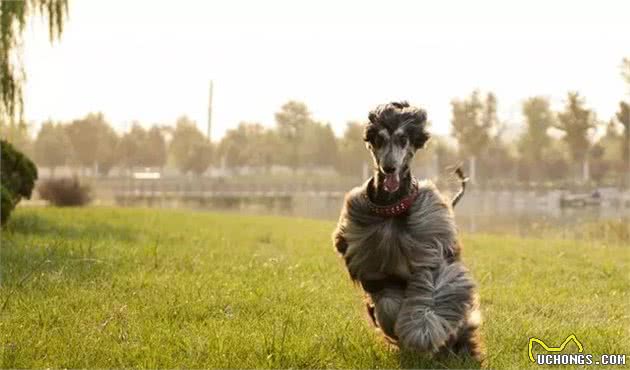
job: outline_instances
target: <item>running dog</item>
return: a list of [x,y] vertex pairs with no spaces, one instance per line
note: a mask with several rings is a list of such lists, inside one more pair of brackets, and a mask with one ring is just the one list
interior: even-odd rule
[[481,361],[483,356],[479,330],[481,319],[475,282],[460,258],[461,245],[458,241],[452,206],[460,199],[464,189],[451,201],[442,196],[433,183],[427,180],[418,181],[411,173],[410,164],[416,152],[424,146],[430,136],[426,129],[426,114],[424,110],[411,106],[406,102],[391,102],[377,107],[369,113],[369,120],[364,131],[364,141],[373,158],[375,174],[361,186],[355,188],[346,194],[339,221],[333,235],[333,243],[336,250],[343,258],[351,279],[362,287],[366,294],[368,313],[374,325],[379,328],[390,342],[409,350],[442,354],[467,355]]

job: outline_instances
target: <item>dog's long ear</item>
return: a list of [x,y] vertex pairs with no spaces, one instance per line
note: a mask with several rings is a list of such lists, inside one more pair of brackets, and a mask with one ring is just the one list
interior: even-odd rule
[[427,130],[427,116],[424,110],[417,108],[407,108],[402,114],[403,118],[403,122],[410,122],[407,126],[407,131],[411,142],[417,150],[424,147],[425,143],[429,140],[430,136],[429,132]]
[[376,135],[378,135],[378,130],[376,126],[371,122],[366,124],[364,129],[363,136],[363,140],[367,143],[372,143]]
[[366,124],[364,128],[363,139],[366,143],[373,143],[375,138],[378,134],[378,128],[377,130],[378,121],[378,117],[380,113],[381,105],[375,109],[369,112],[368,116],[369,120]]

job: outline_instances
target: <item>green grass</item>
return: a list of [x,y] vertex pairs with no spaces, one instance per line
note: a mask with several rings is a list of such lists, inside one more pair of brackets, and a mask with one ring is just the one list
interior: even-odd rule
[[[331,222],[275,217],[260,217],[181,211],[105,208],[67,209],[41,208],[19,208],[2,234],[0,308],[0,368],[32,367],[273,368],[363,368],[472,367],[474,363],[455,360],[436,362],[388,347],[368,324],[363,312],[360,291],[349,282],[348,276],[330,244]],[[577,334],[587,353],[630,353],[630,245],[562,240],[523,239],[485,235],[464,235],[464,259],[479,283],[484,317],[483,334],[488,356],[485,366],[492,368],[521,368],[531,366],[527,353],[528,339],[533,336],[557,346],[570,334]]]

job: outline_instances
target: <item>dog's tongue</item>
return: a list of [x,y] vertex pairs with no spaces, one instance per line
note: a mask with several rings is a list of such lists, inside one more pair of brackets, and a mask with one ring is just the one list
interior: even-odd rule
[[384,189],[388,192],[394,192],[398,190],[400,184],[398,174],[394,173],[395,174],[386,174],[385,177],[383,184],[384,184]]

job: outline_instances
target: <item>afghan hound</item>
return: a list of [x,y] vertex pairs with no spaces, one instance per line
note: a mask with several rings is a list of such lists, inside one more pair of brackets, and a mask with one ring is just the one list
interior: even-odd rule
[[442,196],[433,183],[427,180],[419,181],[411,175],[410,164],[416,152],[424,146],[430,136],[426,129],[426,114],[424,110],[411,106],[406,102],[391,102],[377,107],[369,113],[369,120],[364,131],[364,141],[373,158],[374,174],[368,181],[347,193],[338,223],[333,235],[333,243],[336,250],[343,258],[351,279],[365,290],[369,316],[390,342],[408,350],[441,354],[468,355],[481,362],[483,356],[479,330],[481,319],[475,282],[460,259],[461,244],[458,240],[452,207],[462,195],[464,189],[451,201]]

